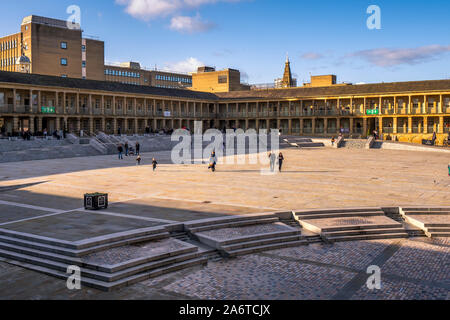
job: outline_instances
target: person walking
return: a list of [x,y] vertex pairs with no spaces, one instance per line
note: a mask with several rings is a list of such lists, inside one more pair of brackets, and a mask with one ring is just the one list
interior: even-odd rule
[[118,156],[119,160],[123,160],[123,148],[121,144],[119,144],[117,148],[118,152]]
[[127,141],[125,144],[125,156],[128,156],[129,154],[129,146]]
[[138,155],[139,157],[140,153],[140,144],[137,140],[135,147],[136,151],[136,155]]
[[270,164],[270,168],[271,172],[274,172],[275,170],[276,156],[274,152],[272,152],[269,154]]
[[140,155],[138,155],[136,159],[138,167],[141,163],[141,159],[142,160]]
[[208,169],[211,169],[213,173],[216,169],[217,159],[215,152],[216,151],[213,151],[210,157],[209,161],[209,165]]
[[332,142],[332,147],[334,147],[335,141],[335,137],[332,137],[331,144]]
[[157,167],[157,163],[158,164],[155,158],[154,159],[153,157],[152,162],[153,171],[155,171]]
[[280,152],[278,157],[279,171],[280,173],[282,170],[283,163],[284,161],[284,157],[282,153]]

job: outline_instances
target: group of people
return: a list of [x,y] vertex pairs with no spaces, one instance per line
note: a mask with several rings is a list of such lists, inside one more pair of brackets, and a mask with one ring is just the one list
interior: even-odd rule
[[[136,163],[137,165],[141,165],[142,158],[140,152],[140,143],[136,141],[135,148],[129,146],[128,142],[126,142],[125,145],[120,144],[117,146],[118,156],[119,160],[124,160],[123,155],[125,152],[125,156],[129,156],[136,155]],[[158,163],[154,157],[152,160],[153,171],[156,171],[157,165]]]

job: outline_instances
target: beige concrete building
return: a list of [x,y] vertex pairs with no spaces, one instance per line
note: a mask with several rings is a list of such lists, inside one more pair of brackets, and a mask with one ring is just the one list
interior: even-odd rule
[[214,93],[235,91],[250,90],[250,86],[241,84],[241,75],[239,70],[232,69],[228,69],[217,71],[213,67],[205,67],[198,68],[197,72],[192,74],[192,90],[197,91],[210,92]]
[[22,56],[26,56],[30,61],[29,73],[75,78],[82,78],[98,80],[104,80],[103,70],[104,62],[104,42],[91,39],[84,39],[80,27],[76,25],[74,29],[68,28],[66,21],[48,18],[33,15],[24,18],[20,27],[20,33],[10,36],[0,38],[0,70],[7,71],[16,71],[16,61]]
[[170,71],[150,70],[141,67],[139,63],[135,62],[126,62],[119,65],[105,65],[105,69],[104,72],[106,81],[119,82],[125,84],[144,85],[153,86],[161,88],[186,88],[192,86],[192,76],[188,74],[169,72]]

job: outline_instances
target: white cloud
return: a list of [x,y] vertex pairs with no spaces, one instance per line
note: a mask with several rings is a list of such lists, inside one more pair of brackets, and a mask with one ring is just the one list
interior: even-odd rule
[[204,66],[205,64],[197,59],[193,57],[191,57],[187,59],[182,61],[171,63],[167,63],[165,68],[163,70],[170,71],[183,72],[188,73],[197,71],[198,67]]
[[215,23],[205,22],[201,21],[200,15],[194,17],[184,16],[176,16],[171,19],[170,29],[183,33],[187,33],[204,32],[209,30],[215,27]]
[[379,67],[390,67],[405,64],[414,65],[430,61],[437,58],[437,57],[446,53],[450,52],[450,46],[434,45],[426,46],[415,48],[394,49],[383,48],[359,51],[352,54],[349,56],[359,57]]
[[323,55],[319,53],[311,52],[307,52],[309,53],[306,53],[301,56],[303,59],[312,60],[317,60],[323,58]]
[[171,16],[184,9],[194,9],[206,4],[213,4],[219,2],[237,2],[241,0],[116,0],[117,4],[126,6],[125,11],[133,17],[147,21],[155,18]]

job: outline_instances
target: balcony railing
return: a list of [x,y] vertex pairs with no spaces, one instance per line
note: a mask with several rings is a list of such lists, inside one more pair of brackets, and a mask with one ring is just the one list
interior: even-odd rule
[[383,127],[383,132],[386,133],[393,133],[393,127]]
[[404,134],[408,133],[408,128],[406,127],[400,126],[402,127],[398,127],[397,129],[397,133]]
[[304,135],[306,133],[310,133],[308,134],[312,133],[312,128],[310,127],[304,127],[303,130]]

